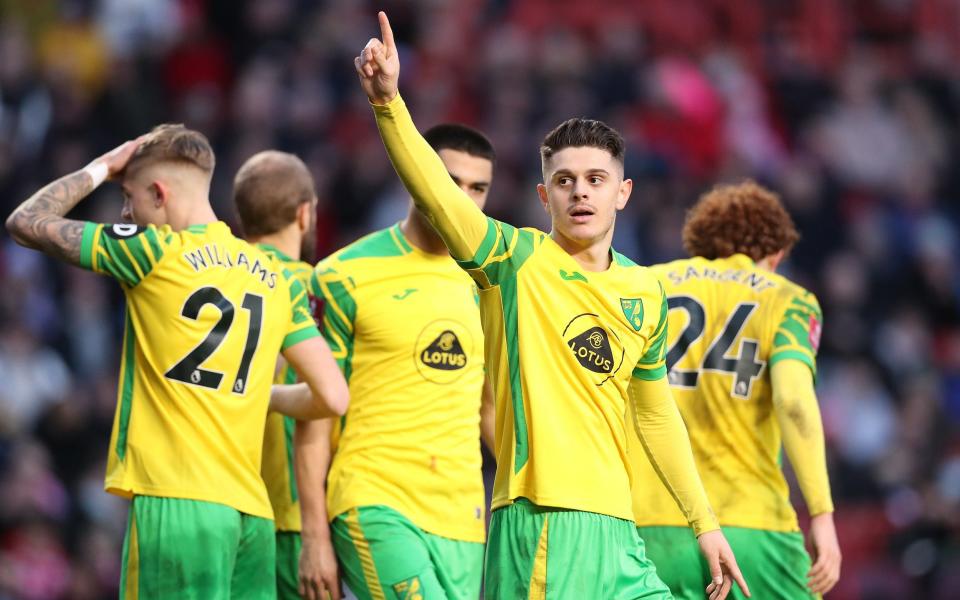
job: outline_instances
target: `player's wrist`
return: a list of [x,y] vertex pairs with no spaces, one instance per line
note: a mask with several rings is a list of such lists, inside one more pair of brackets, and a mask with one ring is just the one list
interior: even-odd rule
[[382,93],[377,93],[367,97],[370,103],[375,106],[386,106],[392,104],[399,96],[399,91],[395,89],[390,92]]
[[109,169],[105,162],[98,160],[96,160],[85,166],[82,170],[85,173],[91,178],[94,190],[95,189],[100,186],[107,178],[109,174]]

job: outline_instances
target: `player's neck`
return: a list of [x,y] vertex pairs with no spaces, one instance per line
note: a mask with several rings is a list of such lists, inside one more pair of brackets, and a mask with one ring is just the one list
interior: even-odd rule
[[213,211],[208,199],[204,197],[201,199],[184,199],[181,203],[182,206],[193,207],[188,210],[180,212],[168,209],[168,214],[169,218],[168,223],[174,231],[180,231],[192,226],[213,223],[219,220]]
[[285,255],[295,260],[299,260],[302,246],[302,235],[296,222],[289,225],[285,228],[275,233],[258,237],[252,236],[248,238],[249,242],[255,244],[264,244],[272,246]]
[[409,243],[426,253],[441,255],[448,255],[449,251],[443,241],[426,219],[412,204],[408,214],[399,227]]
[[611,255],[610,251],[612,238],[612,230],[600,240],[585,245],[565,237],[555,229],[550,234],[552,239],[564,250],[586,271],[599,272],[606,271],[611,266]]

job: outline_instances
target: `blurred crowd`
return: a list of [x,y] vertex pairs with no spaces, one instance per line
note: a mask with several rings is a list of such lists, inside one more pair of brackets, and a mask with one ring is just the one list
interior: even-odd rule
[[[818,294],[826,318],[818,379],[845,568],[833,599],[957,598],[960,591],[960,144],[960,3],[950,0],[389,0],[375,3],[357,0],[0,0],[0,217],[47,182],[163,121],[183,122],[208,134],[219,157],[212,194],[218,215],[235,226],[229,187],[238,165],[255,151],[274,147],[299,154],[312,169],[320,195],[316,257],[403,217],[408,201],[385,155],[351,61],[376,30],[375,9],[388,10],[402,51],[401,89],[421,128],[449,119],[477,126],[492,139],[499,157],[487,212],[515,224],[549,227],[533,190],[540,175],[537,147],[545,132],[570,115],[602,118],[618,128],[628,141],[627,174],[636,182],[631,202],[619,218],[615,247],[642,264],[681,257],[680,232],[685,209],[714,183],[752,177],[780,192],[804,236],[784,268],[787,275]],[[0,600],[116,597],[126,502],[101,491],[113,412],[122,321],[122,294],[110,280],[60,265],[16,246],[4,233],[0,238]],[[107,222],[119,220],[120,194],[108,184],[75,211],[80,217]]]

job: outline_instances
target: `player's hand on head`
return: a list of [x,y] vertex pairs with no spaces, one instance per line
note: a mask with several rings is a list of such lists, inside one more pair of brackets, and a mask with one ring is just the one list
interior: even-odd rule
[[739,586],[745,596],[750,597],[749,589],[737,564],[734,554],[725,537],[719,529],[701,534],[698,538],[700,549],[708,563],[712,581],[707,587],[706,591],[709,600],[722,600],[727,597],[734,582]]
[[139,138],[125,142],[94,160],[91,164],[100,163],[106,166],[107,170],[107,179],[110,180],[114,179],[121,174],[126,167],[134,153],[141,143],[142,138]]
[[354,59],[354,64],[364,90],[371,102],[382,105],[391,101],[398,93],[398,84],[400,67],[399,58],[392,31],[389,21],[385,13],[381,11],[378,15],[382,39],[371,38],[361,52],[359,56]]
[[810,533],[814,562],[807,576],[809,589],[815,594],[825,594],[833,588],[839,579],[842,559],[832,513],[824,513],[814,516],[811,521]]
[[299,562],[299,587],[298,591],[301,597],[310,600],[341,600],[342,596],[337,561],[332,545],[329,540],[313,539],[308,536],[304,536]]

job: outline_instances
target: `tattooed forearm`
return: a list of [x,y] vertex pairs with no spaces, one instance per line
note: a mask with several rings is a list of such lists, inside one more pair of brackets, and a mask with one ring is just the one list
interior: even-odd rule
[[6,227],[17,242],[24,246],[40,250],[50,255],[75,264],[79,264],[83,222],[65,219],[64,216],[81,200],[93,190],[93,182],[90,176],[83,171],[77,171],[53,182],[40,190],[18,207],[7,220]]

